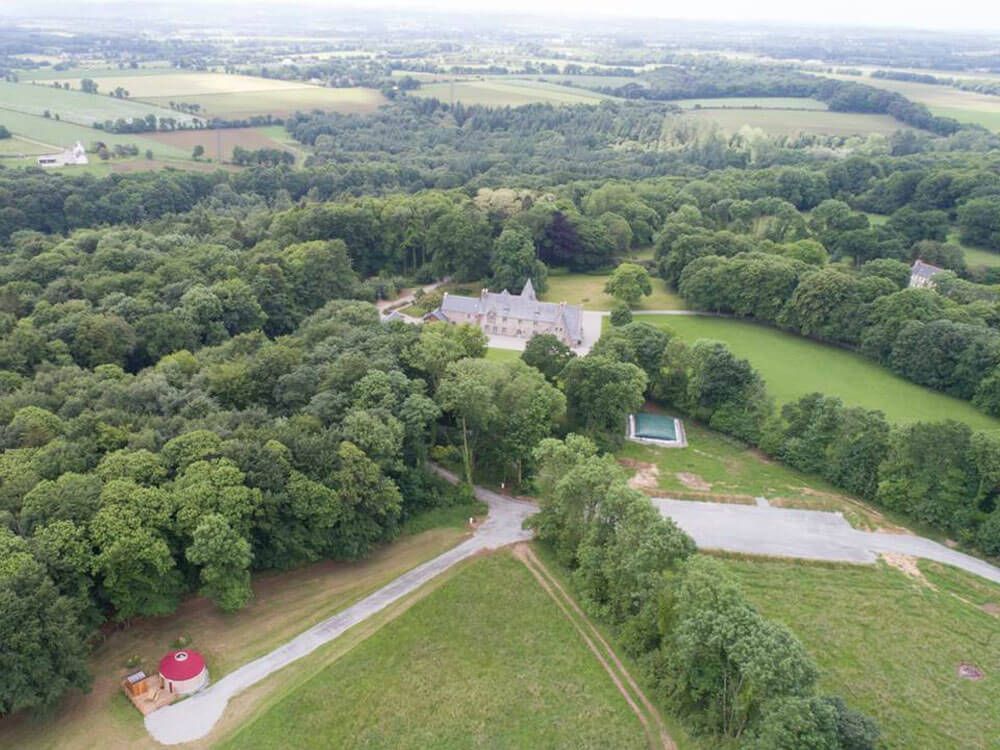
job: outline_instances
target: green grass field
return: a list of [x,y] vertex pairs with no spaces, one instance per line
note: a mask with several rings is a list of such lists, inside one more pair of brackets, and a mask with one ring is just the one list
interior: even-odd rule
[[716,123],[724,131],[732,133],[745,126],[757,128],[774,135],[794,135],[800,133],[841,136],[862,135],[873,133],[890,134],[898,130],[910,128],[888,115],[833,112],[820,110],[808,111],[771,109],[702,109],[685,112],[684,116],[703,121]]
[[[961,122],[978,124],[996,131],[1000,131],[1000,97],[963,90],[951,86],[874,78],[867,76],[860,81],[866,84],[886,90],[900,93],[913,101],[927,105],[933,114],[953,118]],[[857,80],[856,77],[832,75],[826,77]]]
[[860,355],[751,322],[703,316],[636,316],[637,320],[670,329],[687,341],[706,338],[725,342],[736,355],[749,359],[765,380],[769,391],[779,404],[794,400],[805,394],[816,391],[841,398],[847,404],[882,410],[892,422],[960,420],[977,429],[1000,429],[1000,421],[979,412],[967,402],[921,387],[903,379]]
[[756,497],[765,496],[772,505],[819,510],[840,511],[854,527],[871,528],[888,524],[883,516],[872,508],[843,494],[821,478],[805,474],[766,457],[736,440],[711,430],[688,419],[683,422],[689,446],[681,450],[626,442],[614,454],[632,475],[633,486],[652,495],[667,495],[675,498],[727,502],[753,503]]
[[310,679],[295,686],[219,746],[223,748],[501,748],[505,747],[646,748],[642,726],[571,624],[523,566],[506,552],[472,560],[424,599]]
[[[37,142],[15,136],[10,138],[0,139],[0,157],[8,157],[29,156],[47,153],[51,152],[52,149]],[[3,117],[0,113],[0,123],[3,123]]]
[[0,82],[0,119],[4,116],[4,110],[40,116],[47,110],[60,116],[61,120],[88,126],[108,120],[127,119],[140,119],[152,114],[158,117],[165,116],[175,117],[179,122],[190,122],[193,118],[182,113],[173,112],[142,102],[108,96],[105,92],[90,94],[74,90],[57,89],[50,86],[19,83]]
[[[726,559],[726,565],[735,574],[744,591],[765,616],[787,624],[803,642],[821,669],[820,689],[843,696],[850,705],[877,718],[889,749],[932,748],[936,750],[996,750],[1000,743],[1000,620],[983,609],[982,604],[1000,605],[1000,588],[973,576],[932,563],[918,563],[927,580],[916,579],[884,564],[873,567],[736,559]],[[957,670],[961,662],[976,664],[986,675],[980,682],[958,678]]]
[[747,109],[770,109],[826,111],[828,108],[826,104],[820,101],[806,97],[731,97],[729,98],[709,98],[676,100],[672,102],[685,109],[706,108]]
[[496,78],[478,80],[460,80],[452,82],[441,82],[427,84],[410,93],[416,96],[437,98],[447,103],[453,99],[467,105],[482,105],[498,107],[507,106],[517,106],[533,103],[570,104],[595,104],[608,97],[600,93],[553,83],[518,79],[503,80]]
[[[603,291],[610,274],[588,274],[551,271],[548,277],[548,290],[539,297],[547,301],[582,305],[589,310],[605,311],[612,309],[615,303],[614,299]],[[643,298],[635,310],[667,310],[682,309],[686,306],[680,297],[668,289],[664,281],[657,277],[652,277],[653,294]]]
[[96,141],[104,142],[110,146],[136,144],[142,152],[148,148],[153,150],[157,159],[189,161],[191,156],[190,151],[159,143],[141,135],[129,134],[113,134],[76,124],[17,112],[0,111],[0,123],[6,126],[12,133],[51,145],[56,149],[45,149],[49,152],[67,147],[80,140],[87,149]]

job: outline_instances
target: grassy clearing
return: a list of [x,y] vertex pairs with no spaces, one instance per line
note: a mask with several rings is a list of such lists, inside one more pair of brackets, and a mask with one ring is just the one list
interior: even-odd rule
[[146,101],[166,107],[171,99],[189,104],[200,104],[203,112],[209,115],[227,118],[243,118],[258,115],[286,116],[297,111],[321,110],[348,113],[371,113],[387,101],[378,90],[358,87],[352,88],[329,88],[303,85],[293,88],[200,94],[187,94],[159,97],[146,97]]
[[673,102],[685,109],[708,108],[741,109],[769,109],[826,111],[828,108],[826,104],[820,101],[805,97],[732,97],[722,98],[681,99]]
[[435,591],[310,680],[295,687],[220,746],[225,748],[430,747],[592,747],[645,748],[642,726],[572,627],[526,569],[506,552],[472,560]]
[[[603,291],[609,277],[608,273],[594,274],[570,273],[551,271],[548,280],[548,290],[540,297],[548,301],[583,305],[587,310],[611,310],[616,301]],[[653,294],[642,299],[636,310],[662,310],[685,309],[684,301],[669,289],[661,278],[651,278]]]
[[[153,668],[174,639],[183,634],[192,638],[192,645],[205,653],[214,680],[247,661],[269,651],[315,623],[343,609],[412,568],[450,548],[466,536],[465,524],[471,509],[459,505],[450,512],[434,511],[442,526],[405,536],[359,563],[321,562],[291,571],[260,574],[254,578],[254,602],[236,614],[225,615],[205,599],[195,597],[183,603],[176,613],[167,617],[138,621],[126,630],[115,632],[94,651],[91,668],[95,678],[93,690],[87,695],[73,695],[65,700],[54,717],[36,723],[26,716],[0,722],[0,747],[59,749],[69,747],[102,750],[113,748],[159,748],[144,730],[141,717],[120,691],[117,682],[127,670],[123,667],[128,658],[138,654],[145,669]],[[429,520],[419,516],[411,520],[409,528],[416,531]]]
[[911,129],[888,115],[833,112],[820,110],[812,111],[765,109],[702,109],[686,112],[684,116],[716,124],[725,132],[735,132],[744,126],[759,128],[772,135],[795,135],[799,133],[820,134],[840,136],[865,135],[872,133],[890,134],[898,130]]
[[817,392],[840,397],[845,403],[883,411],[889,420],[897,423],[951,419],[962,421],[977,429],[999,429],[1000,422],[974,409],[970,403],[922,387],[905,380],[858,354],[816,342],[803,337],[746,321],[702,316],[636,316],[638,320],[672,330],[687,341],[705,338],[723,341],[738,356],[748,359],[763,377],[771,394],[779,404],[795,400],[808,393]]
[[181,122],[190,122],[193,118],[185,114],[172,112],[141,102],[107,96],[106,92],[90,94],[75,90],[56,89],[50,86],[0,82],[0,110],[10,110],[32,115],[42,115],[47,110],[60,116],[61,120],[88,126],[108,120],[128,119],[141,119],[149,115],[174,117]]
[[503,80],[493,78],[477,80],[462,80],[451,82],[442,82],[427,84],[411,94],[423,97],[434,97],[446,102],[454,100],[469,105],[481,105],[498,107],[507,106],[517,106],[533,103],[570,104],[595,104],[609,97],[595,92],[553,83],[533,81],[522,79]]
[[842,512],[847,520],[855,527],[869,529],[887,525],[885,518],[872,508],[840,492],[822,478],[805,474],[768,458],[738,441],[711,430],[690,420],[685,420],[684,425],[689,447],[682,449],[672,449],[627,442],[616,452],[617,459],[633,474],[632,485],[652,495],[665,495],[675,498],[709,501],[752,503],[756,497],[765,496],[771,504],[778,506]]
[[[884,564],[873,567],[727,558],[726,564],[739,579],[743,589],[764,615],[786,624],[797,634],[820,666],[822,690],[841,694],[853,706],[878,718],[889,748],[922,748],[974,750],[996,749],[1000,731],[1000,621],[977,604],[966,601],[970,588],[994,603],[1000,603],[1000,588],[967,574],[933,564],[918,564],[928,580],[914,579]],[[960,662],[972,662],[986,673],[982,681],[961,680],[956,673]]]

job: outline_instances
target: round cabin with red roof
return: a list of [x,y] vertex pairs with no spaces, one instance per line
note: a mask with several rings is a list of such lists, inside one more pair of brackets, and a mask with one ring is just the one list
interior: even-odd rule
[[195,692],[203,687],[208,682],[208,673],[204,659],[199,652],[189,649],[170,651],[162,658],[159,664],[159,672],[163,682],[163,688],[169,692],[181,695],[185,695]]

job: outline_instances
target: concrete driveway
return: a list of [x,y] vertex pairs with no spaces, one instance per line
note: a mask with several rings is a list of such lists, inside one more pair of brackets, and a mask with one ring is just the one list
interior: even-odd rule
[[852,528],[840,513],[770,507],[765,504],[757,506],[675,500],[655,497],[652,501],[665,517],[671,518],[692,537],[699,547],[750,554],[856,563],[874,563],[880,553],[896,553],[929,559],[956,567],[1000,584],[1000,569],[984,561],[925,538],[912,535],[862,531]]
[[[533,504],[511,499],[481,488],[476,488],[476,496],[489,505],[489,515],[470,538],[456,547],[409,571],[359,602],[310,628],[284,645],[228,674],[202,691],[185,700],[153,712],[145,718],[145,726],[154,739],[163,744],[170,745],[193,741],[206,736],[222,715],[230,698],[285,666],[309,654],[321,646],[337,638],[350,628],[386,608],[461,561],[481,551],[493,549],[529,539],[532,533],[522,528],[524,520],[538,510]],[[455,476],[441,470],[442,475],[451,478]]]

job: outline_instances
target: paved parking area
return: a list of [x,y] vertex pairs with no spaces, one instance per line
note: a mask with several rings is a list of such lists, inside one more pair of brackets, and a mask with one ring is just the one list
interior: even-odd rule
[[750,505],[699,502],[654,498],[653,502],[663,515],[672,519],[691,536],[699,547],[749,554],[856,563],[874,563],[880,553],[898,553],[932,560],[954,566],[1000,584],[1000,569],[984,561],[925,538],[913,535],[862,531],[852,528],[840,513],[770,507],[766,504]]

